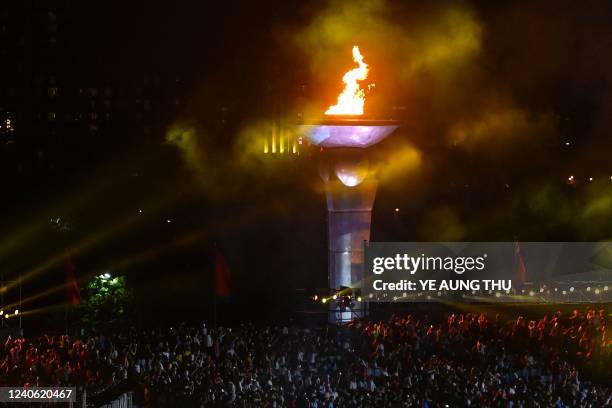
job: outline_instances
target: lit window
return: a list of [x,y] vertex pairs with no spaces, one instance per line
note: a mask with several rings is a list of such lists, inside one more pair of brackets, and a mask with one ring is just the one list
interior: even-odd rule
[[4,123],[0,123],[0,132],[13,132],[14,130],[12,121],[10,117],[7,117],[4,121]]

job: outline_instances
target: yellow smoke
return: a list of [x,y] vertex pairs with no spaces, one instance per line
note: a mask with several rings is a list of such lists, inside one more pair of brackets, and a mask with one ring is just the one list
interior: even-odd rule
[[430,211],[426,214],[422,223],[420,233],[423,240],[430,241],[445,241],[449,242],[456,241],[460,241],[465,237],[466,233],[465,227],[462,223],[458,214],[453,208],[446,206],[441,206]]
[[400,38],[399,46],[403,55],[402,66],[404,75],[412,75],[422,70],[429,70],[434,71],[438,74],[445,72],[451,74],[462,64],[473,61],[479,54],[482,44],[482,28],[474,13],[470,9],[457,5],[453,5],[438,11],[429,18],[404,33]]
[[489,111],[479,112],[475,117],[464,120],[459,120],[450,127],[447,136],[447,141],[454,145],[462,145],[468,147],[473,147],[489,143],[498,143],[506,141],[519,140],[529,141],[530,138],[553,134],[557,120],[553,114],[546,114],[535,117],[520,109],[510,106],[501,106]]
[[[355,43],[364,44],[370,49],[380,52],[384,58],[380,63],[395,65],[405,74],[412,74],[421,69],[440,69],[451,70],[458,61],[462,63],[478,54],[481,49],[483,27],[471,9],[463,5],[449,4],[416,12],[400,22],[393,21],[393,12],[383,0],[348,1],[337,0],[330,2],[329,6],[315,17],[309,25],[295,35],[295,42],[310,59],[313,75],[328,77],[330,64],[338,64],[337,57],[339,50],[345,49]],[[394,83],[403,78],[385,78]]]
[[394,144],[393,148],[378,157],[376,161],[378,163],[376,166],[377,176],[380,180],[390,184],[397,184],[401,178],[416,174],[421,167],[422,161],[422,152],[410,144],[402,144],[401,142]]
[[203,144],[202,139],[198,134],[195,127],[186,125],[179,123],[174,123],[166,133],[166,141],[176,146],[183,155],[186,162],[199,173],[205,173],[207,163],[206,150]]

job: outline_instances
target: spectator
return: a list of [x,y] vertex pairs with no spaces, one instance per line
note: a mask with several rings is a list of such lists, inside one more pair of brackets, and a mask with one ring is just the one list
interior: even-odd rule
[[200,329],[183,326],[162,331],[130,331],[124,334],[73,339],[67,336],[43,336],[36,339],[8,338],[0,351],[0,386],[62,386],[66,385],[87,387],[89,395],[123,385],[133,389],[140,405],[153,407],[196,406],[275,407],[383,407],[410,406],[599,407],[612,406],[612,394],[609,388],[611,343],[607,335],[607,316],[604,310],[588,310],[584,313],[576,311],[566,317],[559,312],[529,322],[520,315],[505,321],[498,315],[491,319],[479,313],[453,313],[442,323],[415,316],[393,316],[386,322],[355,321],[343,328],[325,327],[315,330],[292,327],[263,327],[244,325],[236,328]]

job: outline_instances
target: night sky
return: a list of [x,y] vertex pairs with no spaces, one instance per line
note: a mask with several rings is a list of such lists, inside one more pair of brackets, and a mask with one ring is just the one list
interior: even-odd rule
[[[6,280],[30,273],[34,276],[23,283],[24,297],[64,280],[62,254],[69,249],[81,279],[103,271],[126,275],[143,313],[207,309],[212,290],[215,244],[229,262],[234,296],[266,293],[282,299],[300,288],[325,288],[327,265],[325,203],[319,176],[317,148],[304,146],[298,155],[263,155],[261,145],[274,123],[289,129],[302,117],[314,117],[332,103],[339,90],[341,74],[351,67],[350,48],[358,44],[372,70],[367,82],[377,84],[366,97],[366,116],[400,120],[403,127],[368,153],[380,183],[373,216],[372,241],[469,240],[573,241],[611,239],[612,231],[612,137],[612,5],[609,1],[457,2],[370,1],[158,2],[19,2],[0,5],[2,58],[6,73],[0,81],[0,115],[13,126],[0,128],[1,195],[0,206],[0,266]],[[62,302],[63,292],[36,301],[38,306]]]

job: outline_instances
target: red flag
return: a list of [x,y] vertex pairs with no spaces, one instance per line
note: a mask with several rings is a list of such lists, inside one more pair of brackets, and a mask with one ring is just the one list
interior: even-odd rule
[[75,276],[75,268],[70,252],[66,250],[65,259],[66,279],[67,295],[69,304],[73,305],[77,305],[81,302],[81,298],[78,283]]
[[221,297],[225,298],[230,296],[230,288],[229,284],[230,272],[227,264],[225,260],[218,249],[216,252],[215,279],[215,294],[217,297]]
[[515,241],[515,259],[517,266],[517,277],[520,283],[526,283],[527,273],[525,264],[524,259],[521,253],[520,248],[518,241]]

